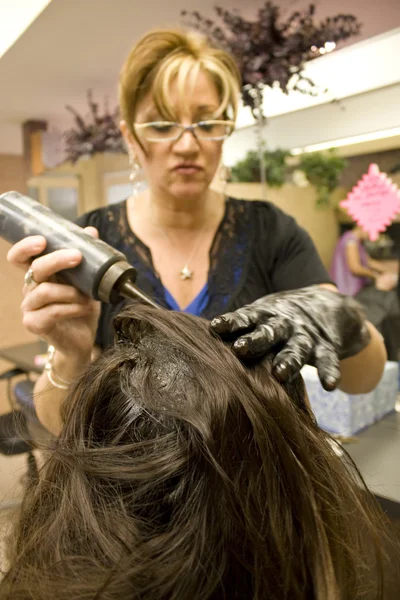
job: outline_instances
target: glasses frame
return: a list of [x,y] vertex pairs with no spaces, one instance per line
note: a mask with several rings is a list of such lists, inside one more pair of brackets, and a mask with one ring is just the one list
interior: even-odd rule
[[[145,140],[153,143],[160,142],[175,142],[179,140],[186,131],[190,131],[198,141],[206,140],[211,141],[222,141],[228,138],[233,133],[235,125],[235,122],[231,120],[224,120],[209,119],[201,121],[188,125],[184,125],[178,122],[160,121],[155,121],[143,123],[135,123],[133,124],[135,131],[139,132],[152,125],[171,125],[179,128],[180,130],[176,136],[160,139],[153,139],[143,136]],[[233,128],[225,136],[209,137],[198,136],[196,129],[205,124],[224,124]]]

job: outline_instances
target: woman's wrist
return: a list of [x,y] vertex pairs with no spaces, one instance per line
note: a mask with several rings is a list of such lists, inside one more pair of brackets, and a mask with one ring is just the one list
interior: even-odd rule
[[369,269],[368,272],[369,272],[368,277],[374,281],[375,281],[379,278],[380,274],[379,272],[372,270]]
[[49,381],[56,387],[63,389],[68,389],[69,385],[82,373],[91,361],[91,351],[83,354],[77,353],[66,355],[53,346],[49,346],[48,351],[48,360],[45,369],[47,373]]
[[47,361],[44,368],[48,379],[51,384],[55,387],[59,389],[67,390],[72,382],[64,379],[55,371],[53,362],[54,364],[55,347],[51,345],[47,347],[48,349]]

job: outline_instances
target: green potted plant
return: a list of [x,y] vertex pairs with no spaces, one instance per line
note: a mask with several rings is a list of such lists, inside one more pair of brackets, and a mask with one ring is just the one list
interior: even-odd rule
[[320,152],[309,153],[301,155],[297,167],[298,170],[303,171],[308,181],[317,189],[317,206],[328,206],[330,201],[330,196],[333,191],[338,185],[342,174],[347,164],[346,160],[336,154],[333,149],[325,153]]
[[[289,151],[282,149],[278,149],[274,151],[264,151],[264,158],[265,176],[268,187],[280,187],[285,183],[287,174],[287,167],[286,160],[290,155]],[[239,161],[231,170],[231,181],[245,183],[259,183],[261,180],[259,155],[257,151],[249,151],[243,160]]]

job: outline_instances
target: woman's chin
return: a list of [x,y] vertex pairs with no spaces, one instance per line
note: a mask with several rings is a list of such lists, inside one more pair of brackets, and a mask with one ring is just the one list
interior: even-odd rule
[[194,198],[198,197],[202,195],[207,191],[208,187],[204,182],[184,182],[173,184],[170,188],[171,195],[177,198]]

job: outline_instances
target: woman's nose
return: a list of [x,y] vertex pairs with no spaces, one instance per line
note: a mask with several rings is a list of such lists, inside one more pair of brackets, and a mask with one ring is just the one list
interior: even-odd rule
[[178,139],[174,144],[174,149],[179,152],[195,152],[199,149],[199,144],[197,139],[193,130],[188,129],[183,131],[181,135]]

